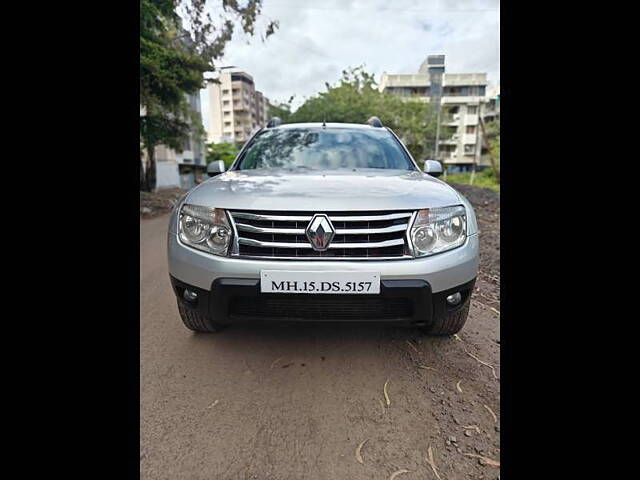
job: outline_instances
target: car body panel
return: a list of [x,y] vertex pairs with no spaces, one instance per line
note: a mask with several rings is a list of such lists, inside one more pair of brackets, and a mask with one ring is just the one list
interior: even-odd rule
[[371,169],[316,171],[300,169],[256,169],[252,170],[233,170],[210,179],[193,189],[186,198],[187,203],[219,208],[243,210],[332,211],[410,210],[454,205],[460,203],[460,198],[453,188],[421,171]]

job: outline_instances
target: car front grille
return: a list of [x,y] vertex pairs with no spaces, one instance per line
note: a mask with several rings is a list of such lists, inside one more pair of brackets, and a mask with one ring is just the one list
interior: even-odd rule
[[382,298],[378,296],[362,295],[322,295],[288,294],[273,295],[266,294],[255,297],[234,296],[230,299],[228,313],[231,317],[239,319],[258,319],[267,318],[280,321],[295,320],[353,321],[399,320],[411,318],[414,312],[413,304],[409,298]]
[[[407,231],[414,213],[413,211],[330,212],[235,211],[229,211],[237,234],[237,241],[233,254],[240,257],[322,259],[373,259],[410,257],[407,242]],[[319,252],[313,248],[306,235],[306,229],[313,216],[319,212],[328,216],[335,230],[335,234],[327,250]]]

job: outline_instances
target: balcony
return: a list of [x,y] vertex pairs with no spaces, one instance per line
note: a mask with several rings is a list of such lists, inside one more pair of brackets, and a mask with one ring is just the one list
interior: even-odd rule
[[484,96],[457,96],[443,95],[441,101],[442,104],[445,105],[449,104],[450,105],[472,104],[476,104],[484,100]]
[[455,134],[448,138],[442,139],[439,142],[439,144],[446,145],[457,145],[459,141],[459,134]]
[[446,165],[471,165],[475,163],[473,157],[469,157],[457,156],[444,161],[443,163]]
[[486,121],[490,121],[500,117],[500,110],[498,109],[491,109],[482,112],[484,120]]
[[464,133],[462,137],[463,143],[466,144],[475,144],[476,142],[476,133]]
[[447,126],[458,126],[460,123],[460,116],[459,112],[451,115],[444,115],[441,121],[441,124]]
[[476,114],[466,114],[464,118],[464,124],[467,125],[477,125],[478,123],[478,115]]
[[439,151],[438,156],[440,160],[445,161],[455,158],[456,158],[457,154],[457,150],[453,150],[455,151]]

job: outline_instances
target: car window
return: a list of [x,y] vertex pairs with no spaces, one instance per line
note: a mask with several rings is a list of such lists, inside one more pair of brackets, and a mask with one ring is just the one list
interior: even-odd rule
[[376,130],[339,128],[296,128],[276,129],[266,129],[254,138],[240,160],[237,169],[283,168],[338,169],[371,168],[388,169],[414,170],[415,166],[390,132],[384,129]]

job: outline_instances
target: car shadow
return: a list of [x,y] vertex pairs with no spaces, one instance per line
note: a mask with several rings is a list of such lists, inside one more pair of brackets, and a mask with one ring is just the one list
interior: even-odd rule
[[193,334],[188,343],[197,348],[210,347],[218,354],[243,354],[251,352],[252,356],[277,358],[281,355],[303,358],[309,355],[325,357],[337,352],[344,357],[356,357],[365,353],[392,349],[415,350],[431,350],[439,345],[451,343],[451,337],[429,337],[416,327],[377,322],[296,322],[274,322],[269,324],[261,323],[238,324],[230,326],[215,334]]

